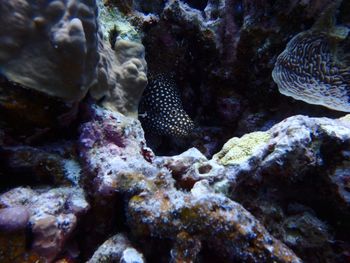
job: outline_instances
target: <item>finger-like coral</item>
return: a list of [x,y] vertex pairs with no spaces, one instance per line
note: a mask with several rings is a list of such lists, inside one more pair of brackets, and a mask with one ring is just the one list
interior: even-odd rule
[[100,59],[97,68],[97,80],[89,92],[94,98],[99,99],[103,98],[104,105],[110,109],[115,110],[130,116],[137,117],[138,107],[139,102],[144,89],[147,83],[147,64],[145,58],[145,51],[144,47],[141,43],[140,36],[128,21],[121,15],[117,9],[108,8],[103,5],[102,1],[98,1],[98,5],[100,10],[101,32],[99,39],[98,51],[100,55]]
[[146,62],[144,58],[144,48],[142,44],[136,42],[125,40],[120,40],[115,43],[115,50],[108,46],[108,44],[101,41],[99,45],[100,59],[98,67],[98,82],[92,88],[90,93],[94,98],[99,99],[104,98],[103,102],[106,107],[137,118],[138,106],[143,91],[147,83],[147,78],[146,74],[147,68]]
[[[119,15],[115,22],[120,26],[116,29],[108,27],[104,22],[102,29],[98,28],[98,8],[95,0],[86,1],[72,0],[41,1],[40,3],[31,0],[21,1],[14,1],[0,2],[0,68],[3,74],[11,81],[18,83],[27,88],[36,90],[48,95],[72,102],[80,101],[89,91],[93,98],[98,99],[105,98],[105,102],[109,107],[137,117],[137,107],[147,80],[146,74],[147,68],[144,56],[144,48],[139,39],[138,32],[133,30],[132,26],[126,27],[127,21]],[[126,37],[113,40],[113,44],[108,42],[113,29],[128,36],[133,32],[133,39]],[[99,0],[102,15],[100,19],[106,19],[106,11]]]
[[75,101],[81,99],[87,92],[96,77],[96,67],[98,60],[97,45],[98,41],[97,10],[94,0],[88,1],[75,0],[71,1],[64,0],[48,1],[34,1],[30,0],[22,1],[1,1],[0,6],[0,68],[8,78],[25,86],[69,101]]
[[286,49],[278,56],[272,75],[274,80],[277,84],[280,92],[285,95],[313,104],[322,105],[329,108],[341,111],[350,112],[350,106],[349,100],[350,90],[350,62],[343,58],[346,56],[339,46],[339,42],[347,37],[350,29],[340,26],[335,26],[332,17],[340,1],[335,1],[321,16],[312,29],[302,32],[297,35],[288,43]]

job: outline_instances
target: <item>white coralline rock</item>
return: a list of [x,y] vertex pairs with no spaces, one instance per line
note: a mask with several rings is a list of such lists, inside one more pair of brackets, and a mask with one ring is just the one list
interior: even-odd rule
[[145,262],[143,255],[134,248],[133,248],[131,243],[128,239],[124,234],[118,234],[113,236],[104,242],[95,252],[91,258],[87,263],[110,262],[133,263],[141,263]]
[[[227,189],[230,185],[232,191],[242,182],[265,180],[266,181],[277,179],[292,183],[296,181],[303,182],[306,175],[311,176],[314,171],[318,170],[318,181],[324,180],[329,184],[313,185],[317,192],[316,187],[324,187],[335,194],[328,197],[332,199],[337,197],[340,202],[336,203],[341,207],[344,201],[349,206],[350,195],[346,190],[348,177],[344,171],[350,168],[347,153],[350,149],[350,123],[347,116],[340,119],[318,118],[311,118],[307,116],[298,115],[286,119],[265,132],[247,134],[240,138],[235,138],[228,141],[220,152],[213,156],[213,160],[225,166],[225,179],[221,181],[223,189]],[[297,192],[301,187],[289,188],[289,191]],[[237,152],[246,154],[242,160],[241,155],[232,154]],[[328,163],[334,163],[335,167],[327,167]],[[251,140],[246,139],[250,137],[254,137],[254,145]],[[254,150],[258,144],[258,150]]]

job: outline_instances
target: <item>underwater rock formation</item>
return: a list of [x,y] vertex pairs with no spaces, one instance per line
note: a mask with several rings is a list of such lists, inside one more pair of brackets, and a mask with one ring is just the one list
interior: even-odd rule
[[[80,152],[83,159],[84,167],[93,173],[85,173],[85,180],[87,189],[90,194],[97,197],[115,195],[118,188],[120,191],[133,192],[142,187],[136,182],[145,176],[152,177],[157,173],[158,169],[151,164],[154,157],[152,152],[146,145],[142,129],[139,122],[135,119],[126,117],[119,113],[106,110],[95,105],[92,110],[92,116],[91,121],[82,125],[80,137]],[[99,155],[98,161],[94,156]],[[93,171],[99,171],[97,174]]]
[[[241,206],[237,203],[219,194],[211,193],[210,189],[206,187],[206,180],[196,184],[188,194],[169,189],[158,190],[153,194],[143,194],[132,198],[129,203],[129,220],[133,230],[136,235],[148,235],[174,239],[182,232],[188,233],[191,236],[196,236],[199,242],[205,242],[210,248],[219,253],[229,260],[233,259],[254,262],[275,260],[279,262],[302,262],[294,253],[281,243],[268,234],[267,232],[253,216]],[[191,260],[195,261],[195,257]]]
[[[334,120],[326,118],[312,118],[300,115],[289,118],[274,126],[269,130],[265,132],[256,132],[247,134],[240,138],[233,138],[226,143],[221,151],[214,155],[213,160],[227,167],[231,178],[235,178],[236,182],[242,182],[242,180],[257,180],[266,178],[271,179],[291,181],[299,180],[304,180],[306,175],[317,171],[319,179],[324,175],[327,182],[330,177],[332,182],[339,185],[335,188],[329,185],[331,191],[335,191],[333,196],[324,197],[333,200],[337,195],[339,199],[339,204],[347,203],[348,196],[341,190],[345,186],[341,186],[346,180],[342,182],[335,179],[338,169],[341,169],[346,163],[347,157],[344,155],[347,150],[350,134],[349,125],[346,120]],[[327,163],[331,163],[334,157],[338,161],[328,170],[322,166]],[[337,152],[340,156],[333,156],[329,153],[333,151],[333,155]],[[319,173],[318,168],[323,169],[323,173]],[[247,178],[247,173],[255,176]],[[327,149],[333,143],[332,149]],[[277,177],[280,174],[281,178]]]
[[[350,141],[350,126],[347,119],[310,118],[305,116],[292,117],[274,126],[266,132],[257,132],[230,140],[210,161],[196,149],[191,149],[178,156],[155,156],[145,143],[143,131],[139,121],[116,112],[104,109],[96,105],[90,105],[86,122],[81,125],[78,151],[83,173],[80,180],[81,188],[61,187],[50,189],[43,187],[15,188],[0,195],[0,228],[14,232],[12,241],[22,248],[15,253],[20,259],[27,255],[33,258],[74,258],[70,251],[71,241],[76,240],[75,234],[84,236],[84,242],[80,242],[81,257],[92,260],[127,256],[130,251],[142,261],[142,253],[146,260],[155,256],[154,247],[162,247],[159,262],[172,261],[204,261],[203,254],[219,253],[218,263],[233,260],[260,262],[275,260],[279,262],[293,262],[310,261],[317,255],[328,258],[333,263],[346,257],[344,245],[350,230],[348,224],[350,199],[348,189],[348,156]],[[17,221],[8,222],[1,209],[8,209],[20,215]],[[9,160],[20,162],[21,151],[16,155],[15,148],[4,149],[10,152]],[[34,239],[29,241],[25,229],[28,225]],[[62,232],[61,218],[67,221],[66,231]],[[30,161],[21,166],[30,168]],[[24,244],[30,242],[30,251]],[[116,233],[126,232],[124,237]],[[336,239],[344,243],[332,242]]]
[[[192,189],[190,195],[178,190],[174,187],[174,180],[168,170],[150,163],[151,151],[143,148],[142,143],[142,132],[139,124],[136,120],[131,121],[119,114],[93,107],[93,121],[85,124],[82,129],[81,142],[81,149],[89,181],[94,183],[88,183],[86,187],[93,197],[100,202],[104,199],[114,196],[118,193],[127,193],[130,198],[127,211],[128,223],[134,231],[133,232],[141,237],[154,236],[176,240],[177,235],[183,230],[191,235],[200,236],[199,241],[208,242],[214,238],[213,233],[217,233],[220,238],[210,245],[215,250],[220,250],[229,258],[250,259],[254,260],[261,257],[267,259],[275,258],[283,262],[299,262],[299,260],[289,249],[269,235],[266,231],[252,215],[238,204],[219,194],[214,193],[202,182]],[[242,241],[249,239],[252,247],[248,248],[240,245]],[[217,207],[217,212],[212,212],[209,207]],[[223,210],[219,207],[228,207]],[[182,215],[179,219],[176,215]]]
[[[318,254],[332,262],[342,261],[347,255],[343,253],[339,255],[334,251],[342,247],[341,243],[335,242],[333,248],[328,245],[332,242],[334,233],[340,239],[349,234],[350,230],[347,221],[350,215],[350,197],[348,189],[349,175],[344,172],[349,169],[349,165],[347,153],[350,149],[350,127],[347,119],[335,120],[324,118],[312,118],[305,116],[295,116],[289,118],[260,134],[252,133],[239,138],[231,139],[213,159],[226,166],[225,178],[220,182],[213,182],[223,189],[228,189],[229,195],[243,205],[263,222],[268,229],[296,251],[306,261],[312,260]],[[293,202],[307,206],[294,213],[291,208],[284,208],[294,206]],[[329,227],[319,228],[320,219],[328,222]],[[292,224],[297,228],[302,228],[298,234],[290,230]],[[311,218],[305,213],[313,209],[312,214],[317,216]],[[314,234],[323,238],[316,242],[319,237],[312,238]],[[312,229],[319,229],[318,234]],[[249,136],[255,140],[248,140]],[[295,218],[288,216],[295,215]]]
[[[171,72],[176,79],[185,110],[204,132],[200,139],[183,142],[179,140],[171,143],[171,149],[166,149],[163,142],[150,143],[157,154],[177,154],[185,150],[180,145],[184,144],[200,148],[209,158],[233,135],[240,136],[248,132],[266,130],[286,117],[299,114],[336,117],[341,116],[329,110],[297,102],[280,94],[271,74],[278,56],[284,49],[289,40],[299,32],[310,29],[328,5],[334,1],[329,0],[321,1],[237,1],[228,0],[198,1],[175,1],[134,1],[134,8],[127,16],[130,23],[142,33],[149,71],[157,73]],[[344,2],[337,17],[340,24],[349,24],[349,18],[346,14],[349,6]],[[290,103],[296,104],[296,107],[286,107]]]
[[181,154],[173,156],[163,156],[155,158],[155,163],[159,166],[163,166],[170,170],[172,174],[176,181],[176,185],[181,188],[187,190],[191,190],[195,183],[202,180],[206,180],[210,183],[216,182],[225,179],[225,171],[224,167],[213,160],[209,160],[196,148],[191,148]]
[[[35,189],[19,187],[4,193],[0,197],[0,206],[4,209],[17,209],[17,214],[27,217],[26,213],[30,214],[26,227],[30,233],[30,237],[28,233],[23,240],[19,240],[14,236],[8,240],[13,247],[24,246],[23,251],[13,251],[17,254],[12,255],[6,244],[2,243],[1,250],[1,262],[10,262],[11,259],[26,263],[25,259],[27,256],[29,262],[33,262],[30,256],[36,256],[36,260],[47,262],[52,262],[56,257],[67,246],[66,242],[72,235],[81,216],[86,213],[90,206],[86,201],[82,189],[71,188]],[[27,252],[26,245],[30,239],[32,235],[30,250]],[[21,209],[26,209],[25,213],[20,213]],[[7,225],[13,224],[11,218]],[[2,233],[2,239],[6,233]],[[1,224],[6,227],[5,222]]]
[[340,42],[347,38],[350,29],[344,26],[336,26],[335,21],[334,14],[342,1],[338,0],[331,4],[312,28],[297,35],[288,43],[286,49],[278,56],[272,75],[274,80],[277,84],[281,93],[306,102],[312,104],[322,105],[329,108],[341,111],[350,112],[349,102],[350,86],[350,64],[347,58],[349,55],[347,51],[341,49]]

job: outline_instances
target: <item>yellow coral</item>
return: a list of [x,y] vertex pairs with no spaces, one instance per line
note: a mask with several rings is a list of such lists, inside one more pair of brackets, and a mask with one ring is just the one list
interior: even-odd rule
[[240,138],[235,137],[230,139],[223,147],[221,151],[215,154],[213,158],[221,164],[225,165],[229,165],[236,164],[243,162],[249,159],[251,155],[262,147],[270,138],[270,134],[267,132],[254,132],[245,135]]

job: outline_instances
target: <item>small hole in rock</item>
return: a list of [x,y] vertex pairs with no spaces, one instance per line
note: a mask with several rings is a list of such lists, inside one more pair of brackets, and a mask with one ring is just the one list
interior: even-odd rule
[[110,44],[112,49],[114,49],[117,37],[118,37],[119,33],[115,25],[114,28],[112,28],[109,32],[109,42]]
[[202,174],[206,174],[210,172],[212,168],[212,166],[208,164],[201,166],[198,168],[199,173]]

